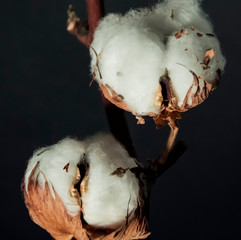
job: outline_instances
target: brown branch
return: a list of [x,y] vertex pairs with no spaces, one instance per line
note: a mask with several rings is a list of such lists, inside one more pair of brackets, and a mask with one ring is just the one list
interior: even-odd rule
[[176,121],[170,121],[169,124],[171,130],[166,144],[159,157],[152,163],[150,163],[150,165],[147,170],[147,175],[149,175],[149,178],[154,178],[154,180],[158,177],[176,162],[181,155],[187,150],[187,146],[184,142],[180,142],[180,140],[175,146],[175,140],[179,130]]
[[166,163],[167,159],[167,158],[173,147],[177,134],[179,130],[179,129],[175,121],[173,121],[168,124],[170,127],[170,132],[166,145],[158,159],[154,162],[153,167],[157,169],[161,166]]
[[88,16],[89,28],[88,41],[89,45],[92,43],[93,37],[95,30],[97,27],[99,22],[104,16],[104,0],[87,0],[87,6]]

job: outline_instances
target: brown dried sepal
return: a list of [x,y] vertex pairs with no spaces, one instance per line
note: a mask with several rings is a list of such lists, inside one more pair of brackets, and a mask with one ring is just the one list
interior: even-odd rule
[[[217,86],[218,85],[219,77],[218,72],[217,75],[218,75],[213,84],[212,83],[208,83],[205,79],[204,84],[202,91],[200,90],[199,83],[199,79],[196,74],[192,71],[189,71],[193,74],[194,82],[189,89],[181,107],[180,106],[179,111],[184,112],[191,108],[192,108],[198,105],[204,101]],[[196,92],[192,95],[191,100],[192,98],[192,103],[190,106],[188,103],[192,90],[194,86],[197,87]]]
[[[197,75],[192,71],[189,72],[192,73],[193,77],[193,83],[189,89],[181,107],[178,106],[175,98],[175,94],[172,90],[171,86],[170,85],[170,81],[165,82],[167,89],[169,89],[169,94],[168,103],[169,104],[165,103],[165,98],[162,105],[160,109],[161,109],[160,114],[149,113],[148,115],[152,117],[153,117],[157,127],[159,127],[163,126],[167,124],[171,124],[177,120],[182,118],[183,113],[192,108],[198,105],[204,101],[217,86],[218,86],[221,75],[221,71],[219,68],[216,72],[217,74],[216,79],[212,82],[214,83],[208,83],[205,79],[204,81],[204,85],[201,91],[199,84],[199,79],[203,79],[205,77],[201,76],[197,77]],[[211,59],[214,55],[213,51],[211,51],[206,54],[208,55]],[[187,104],[191,96],[191,105]],[[192,94],[194,86],[197,90],[193,93]]]
[[[39,164],[39,161],[32,171],[28,179],[28,185],[26,190],[23,181],[22,186],[24,192],[25,204],[29,211],[30,216],[33,221],[51,234],[54,239],[59,240],[69,240],[73,239],[80,240],[108,240],[113,239],[120,240],[143,239],[149,236],[150,232],[148,231],[149,227],[146,217],[136,213],[140,211],[140,207],[136,211],[133,219],[128,222],[128,217],[126,224],[116,230],[100,229],[99,230],[85,223],[82,225],[81,214],[74,217],[69,215],[61,199],[53,188],[54,198],[52,195],[49,185],[46,180],[46,182],[43,190],[38,183],[34,181],[33,177]],[[86,186],[82,186],[81,193],[86,191]],[[80,177],[79,173],[77,170],[76,177],[77,177],[76,182]],[[88,178],[85,177],[88,183]]]
[[131,112],[131,111],[127,105],[124,101],[124,100],[123,96],[117,94],[108,84],[104,85],[103,84],[99,84],[101,90],[105,98],[109,100],[111,103],[124,110]]
[[159,128],[165,125],[169,124],[174,121],[178,119],[181,119],[182,117],[182,112],[176,111],[169,111],[166,109],[164,110],[158,115],[151,115],[150,113],[150,116],[152,116],[154,121],[155,121],[156,127]]
[[26,207],[28,208],[29,214],[32,220],[41,227],[50,233],[54,239],[61,240],[69,240],[73,238],[85,240],[89,240],[86,231],[83,227],[80,219],[80,215],[73,217],[68,214],[66,209],[62,201],[53,188],[54,198],[52,196],[49,185],[46,180],[46,182],[43,190],[38,183],[33,180],[33,176],[38,166],[38,162],[29,176],[27,189],[24,188],[24,195]]
[[208,49],[205,54],[203,61],[204,66],[205,65],[208,65],[210,61],[214,56],[215,54],[215,50],[213,49]]
[[141,116],[136,116],[137,121],[138,119],[137,123],[138,125],[141,124],[141,125],[145,124],[145,122],[144,118],[140,117]]
[[[150,112],[145,114],[147,116],[152,117],[156,124],[157,128],[161,127],[167,124],[171,124],[177,120],[182,118],[183,113],[192,108],[203,102],[217,86],[221,76],[221,72],[218,68],[216,80],[212,84],[205,81],[201,91],[199,84],[199,79],[203,79],[205,76],[197,76],[194,72],[190,70],[190,72],[193,76],[193,83],[189,89],[181,106],[181,107],[178,106],[175,93],[172,88],[170,79],[168,76],[168,72],[160,78],[160,82],[164,85],[159,84],[158,88],[154,95],[154,105],[160,110],[159,114],[154,113]],[[100,84],[100,87],[104,95],[110,102],[114,104],[118,107],[124,110],[131,112],[135,115],[138,120],[137,124],[144,124],[145,120],[130,109],[124,101],[123,97],[120,98],[118,94],[112,89],[111,89],[109,85],[107,86]],[[214,55],[215,52],[211,51],[207,51],[206,56],[211,59]],[[189,105],[188,103],[191,96],[192,103]],[[193,88],[196,87],[196,91],[193,94]],[[165,88],[165,93],[163,96],[163,88]]]
[[182,30],[180,30],[175,34],[175,38],[178,39],[182,37],[182,34],[188,34],[188,30],[180,29]]

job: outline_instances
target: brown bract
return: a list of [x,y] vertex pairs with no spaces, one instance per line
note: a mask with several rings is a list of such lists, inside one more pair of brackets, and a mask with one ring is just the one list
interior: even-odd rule
[[109,100],[110,102],[118,107],[127,111],[131,111],[127,105],[124,101],[124,100],[123,96],[117,94],[108,84],[104,85],[100,83],[99,85],[102,92],[105,98]]
[[29,177],[27,189],[24,188],[24,195],[26,207],[28,208],[30,216],[34,222],[47,231],[52,235],[52,237],[58,240],[69,240],[74,237],[77,239],[87,240],[89,239],[87,235],[86,230],[82,228],[82,224],[80,219],[80,215],[72,217],[68,214],[66,209],[62,201],[53,188],[54,195],[54,199],[50,190],[49,185],[46,180],[44,190],[38,183],[33,180],[33,176],[38,166],[38,162],[35,167],[32,171]]
[[203,61],[204,64],[207,65],[209,64],[210,60],[214,57],[215,53],[215,50],[213,49],[208,49],[205,54]]
[[[61,199],[52,186],[54,197],[52,195],[48,182],[46,182],[43,190],[37,182],[34,181],[33,176],[39,164],[39,161],[32,171],[28,179],[27,190],[23,183],[22,187],[24,190],[24,195],[26,207],[27,207],[31,218],[34,222],[51,234],[54,239],[59,240],[70,240],[74,239],[79,240],[108,240],[113,239],[120,240],[145,239],[150,234],[147,219],[141,213],[141,209],[140,205],[135,212],[128,214],[126,224],[115,230],[102,229],[98,229],[82,221],[83,214],[81,211],[79,215],[73,217],[69,215]],[[85,192],[87,190],[86,186],[82,186],[81,192]],[[134,214],[134,217],[128,222],[128,217]],[[75,174],[79,179],[79,173]],[[79,197],[79,194],[71,196]],[[80,204],[81,206],[81,200],[79,200]]]
[[179,30],[175,35],[175,37],[176,39],[181,38],[182,34],[188,34],[188,31],[183,29]]
[[[163,126],[167,124],[174,126],[176,125],[175,121],[182,118],[182,114],[191,108],[192,108],[203,102],[217,86],[219,82],[221,75],[220,71],[222,70],[218,69],[216,79],[212,82],[214,83],[210,83],[204,79],[204,85],[202,89],[200,88],[199,83],[199,79],[203,79],[203,76],[197,76],[194,72],[190,70],[190,72],[193,76],[193,83],[187,92],[186,96],[181,106],[178,106],[175,92],[172,88],[171,81],[168,76],[168,72],[163,76],[161,77],[160,82],[164,84],[163,86],[159,85],[157,90],[154,95],[153,104],[160,110],[158,114],[152,112],[143,114],[144,115],[152,117],[155,123],[158,128]],[[103,94],[110,102],[114,104],[118,107],[124,110],[131,112],[135,115],[138,121],[137,124],[144,124],[145,120],[140,116],[133,111],[125,102],[123,96],[119,95],[108,85],[104,85],[100,83],[100,87]],[[205,58],[205,62],[207,65],[216,52],[212,49],[206,51]],[[191,96],[191,104],[188,103]],[[163,95],[165,91],[165,96]]]

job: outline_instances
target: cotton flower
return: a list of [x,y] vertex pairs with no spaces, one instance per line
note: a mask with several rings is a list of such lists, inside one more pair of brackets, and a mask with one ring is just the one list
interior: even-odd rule
[[36,150],[29,162],[23,181],[23,187],[26,206],[33,221],[45,229],[56,239],[113,239],[114,234],[117,239],[141,239],[148,236],[148,223],[143,213],[145,189],[140,185],[140,181],[132,171],[137,165],[134,159],[130,157],[125,149],[109,134],[98,134],[83,141],[67,138],[51,146]]
[[137,117],[139,123],[145,123],[141,116],[149,115],[154,118],[158,127],[182,117],[182,113],[204,101],[217,86],[225,65],[225,60],[222,55],[218,39],[215,37],[212,25],[207,16],[200,7],[200,2],[196,0],[166,0],[149,9],[131,10],[123,16],[118,14],[110,14],[103,18],[95,32],[93,41],[90,47],[91,63],[91,71],[106,98],[119,107],[131,112]]

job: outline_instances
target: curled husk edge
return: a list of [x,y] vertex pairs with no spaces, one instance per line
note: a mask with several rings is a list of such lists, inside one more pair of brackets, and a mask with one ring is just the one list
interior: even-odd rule
[[[141,239],[145,239],[150,235],[148,222],[143,212],[143,203],[140,202],[138,208],[127,216],[125,224],[116,230],[100,229],[95,228],[87,224],[83,219],[83,214],[82,210],[79,215],[73,217],[69,215],[61,199],[56,192],[51,184],[46,181],[43,189],[38,183],[33,180],[33,176],[37,168],[39,163],[37,163],[30,175],[28,179],[27,190],[23,182],[22,187],[24,193],[25,203],[32,220],[51,234],[54,239],[59,240],[69,240],[73,239],[80,240],[96,240],[101,239],[106,240],[113,239],[120,240]],[[127,217],[134,214],[134,216],[129,222]],[[52,187],[52,193],[50,187]]]

